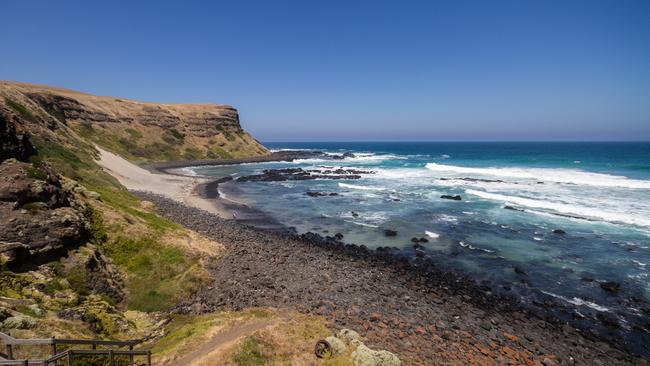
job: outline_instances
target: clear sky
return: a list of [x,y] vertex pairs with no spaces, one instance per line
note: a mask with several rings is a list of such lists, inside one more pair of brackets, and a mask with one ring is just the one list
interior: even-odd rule
[[650,0],[624,0],[400,1],[168,1],[13,1],[2,2],[0,21],[0,79],[57,85],[97,94],[161,102],[211,102],[231,104],[239,109],[243,126],[261,141],[349,140],[650,140]]

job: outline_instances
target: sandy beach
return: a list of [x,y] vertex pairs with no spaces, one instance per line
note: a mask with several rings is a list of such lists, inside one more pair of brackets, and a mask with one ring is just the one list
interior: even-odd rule
[[215,200],[202,197],[197,191],[199,185],[210,181],[204,178],[184,176],[179,174],[174,174],[154,173],[136,165],[117,155],[99,147],[96,147],[100,154],[100,159],[96,161],[107,171],[118,180],[125,187],[130,190],[143,191],[161,195],[192,207],[198,208],[227,219],[233,218],[232,214]]

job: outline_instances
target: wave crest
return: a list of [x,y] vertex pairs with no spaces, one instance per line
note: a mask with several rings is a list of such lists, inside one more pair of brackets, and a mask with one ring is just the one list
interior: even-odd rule
[[496,177],[511,178],[550,182],[568,184],[583,185],[601,187],[612,187],[638,189],[650,189],[650,181],[632,179],[628,177],[570,169],[559,168],[555,169],[551,168],[514,168],[510,167],[506,168],[492,167],[481,168],[475,167],[465,167],[433,163],[429,163],[424,166],[430,171],[452,173],[473,174]]

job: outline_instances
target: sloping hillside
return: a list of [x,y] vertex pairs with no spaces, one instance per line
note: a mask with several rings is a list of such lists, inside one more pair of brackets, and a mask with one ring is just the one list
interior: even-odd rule
[[163,104],[149,103],[110,97],[97,96],[59,88],[12,82],[0,82],[0,93],[3,97],[1,102],[19,111],[23,109],[27,114],[38,115],[44,112],[47,126],[54,127],[59,123],[68,126],[84,138],[134,161],[145,162],[177,160],[233,158],[268,154],[267,150],[257,141],[241,128],[237,110],[231,106],[215,104]]

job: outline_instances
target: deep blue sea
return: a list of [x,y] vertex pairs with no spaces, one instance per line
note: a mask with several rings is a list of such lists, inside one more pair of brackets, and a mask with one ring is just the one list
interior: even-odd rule
[[[447,268],[469,274],[478,280],[492,284],[496,290],[514,292],[525,302],[532,303],[544,296],[571,308],[573,319],[617,319],[620,333],[632,330],[641,341],[648,340],[650,288],[649,270],[650,258],[650,143],[379,143],[311,143],[267,143],[270,149],[314,149],[332,153],[353,152],[356,156],[342,160],[308,159],[287,163],[242,164],[233,166],[192,168],[197,174],[221,177],[253,174],[265,169],[292,167],[326,170],[336,167],[354,167],[374,171],[358,180],[308,180],[302,181],[229,183],[219,188],[226,197],[251,205],[301,233],[311,231],[325,235],[344,234],[343,241],[370,247],[397,247],[407,254],[415,254],[411,237],[425,237],[430,241],[423,244],[425,254]],[[615,282],[621,286],[617,294],[606,291],[599,285],[604,282]],[[337,192],[337,196],[309,197],[306,191]],[[440,195],[461,195],[461,201],[441,199]],[[385,237],[384,229],[397,230],[397,237]]]

